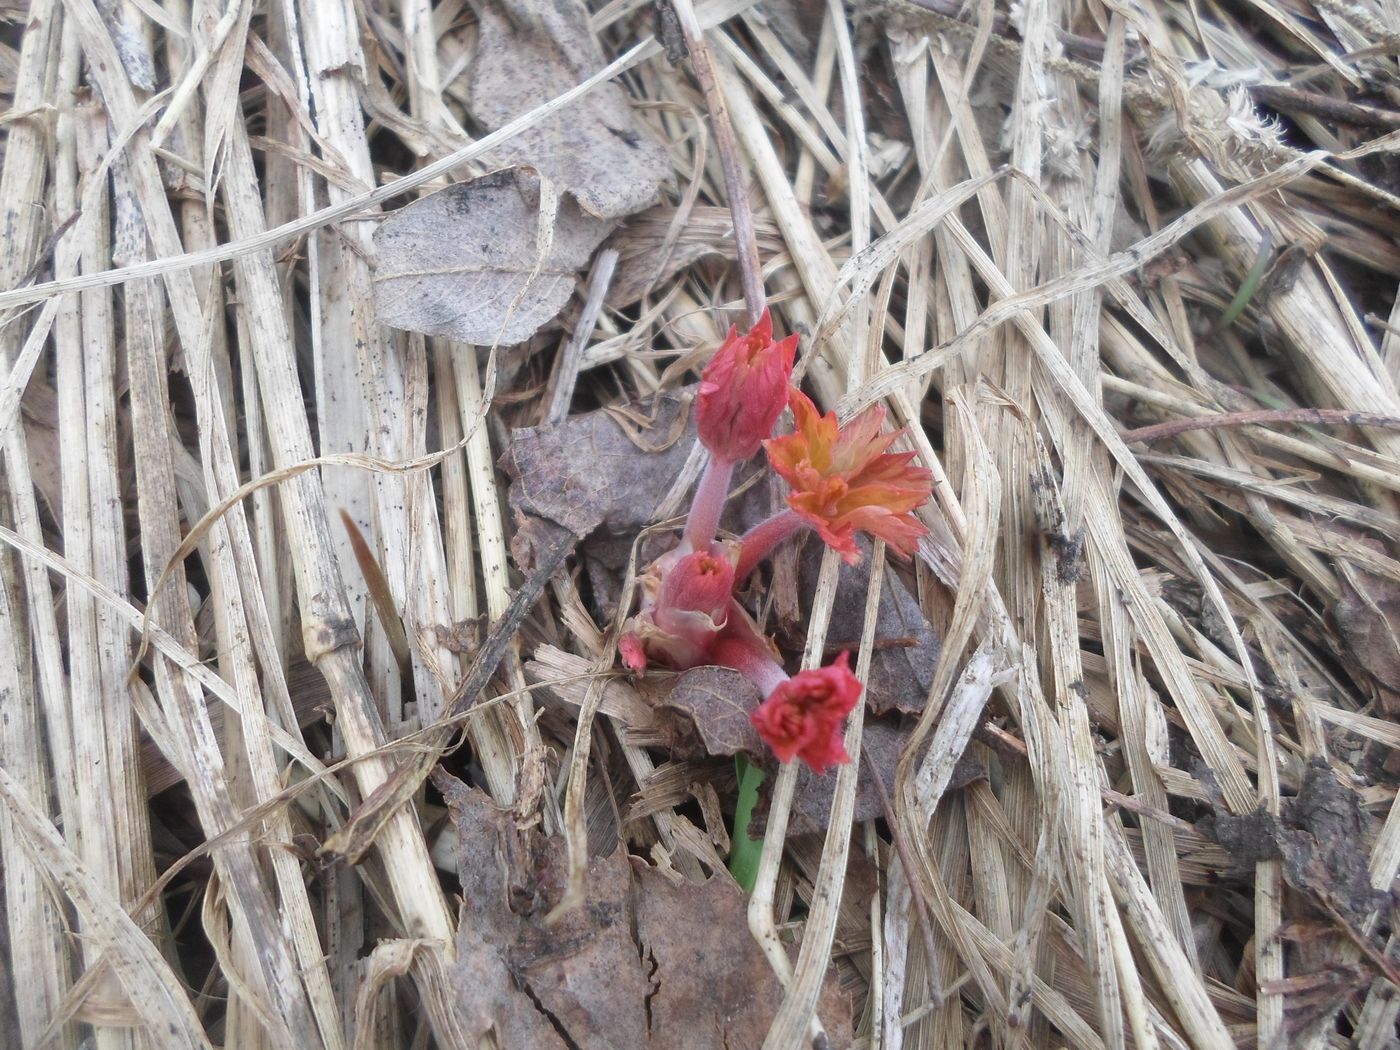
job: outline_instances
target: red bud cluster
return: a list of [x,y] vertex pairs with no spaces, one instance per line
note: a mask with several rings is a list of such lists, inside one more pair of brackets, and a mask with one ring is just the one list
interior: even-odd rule
[[[861,531],[884,541],[895,551],[908,557],[927,530],[913,514],[932,492],[930,471],[910,465],[915,453],[887,451],[900,434],[883,432],[884,408],[874,406],[841,428],[834,413],[822,415],[808,398],[790,385],[798,336],[774,341],[770,313],[766,309],[755,327],[741,337],[734,327],[703,373],[696,409],[698,436],[711,455],[692,504],[681,546],[653,562],[638,579],[641,597],[638,612],[628,620],[618,648],[625,666],[640,675],[653,663],[678,671],[710,662],[735,667],[761,686],[766,697],[750,717],[780,762],[802,759],[817,772],[850,760],[842,741],[842,723],[858,702],[862,691],[844,653],[830,666],[788,677],[732,592],[777,544],[805,526],[813,529],[850,563],[860,558],[854,534]],[[738,545],[717,541],[718,524],[736,463],[752,456],[764,446],[772,469],[790,484],[789,510],[752,529]],[[790,403],[797,429],[790,435],[771,437],[776,420]]]

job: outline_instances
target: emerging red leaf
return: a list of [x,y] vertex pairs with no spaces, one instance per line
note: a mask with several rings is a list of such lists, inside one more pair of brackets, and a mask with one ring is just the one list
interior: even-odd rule
[[768,436],[787,401],[788,386],[795,359],[797,334],[774,343],[770,313],[766,309],[756,325],[741,338],[732,326],[727,338],[704,371],[697,399],[696,418],[700,440],[716,459],[730,463],[742,461],[755,454]]
[[679,671],[705,663],[717,636],[727,623],[734,584],[734,555],[719,543],[682,556],[678,549],[656,560],[639,579],[642,591],[640,610],[628,622],[618,646],[625,666],[636,672],[644,671],[650,659]]
[[796,424],[794,433],[763,442],[771,465],[792,487],[788,502],[848,563],[855,564],[861,557],[853,535],[858,529],[881,539],[901,555],[912,555],[916,541],[928,531],[911,513],[931,495],[932,475],[928,470],[910,465],[913,452],[886,453],[900,432],[881,433],[885,414],[883,406],[872,406],[842,429],[833,411],[822,416],[810,399],[794,388],[790,401]]

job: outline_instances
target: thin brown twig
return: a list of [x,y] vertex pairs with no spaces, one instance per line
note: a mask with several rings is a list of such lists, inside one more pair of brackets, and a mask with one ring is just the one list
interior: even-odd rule
[[1390,130],[1400,127],[1400,113],[1367,105],[1334,98],[1314,92],[1308,92],[1281,85],[1258,84],[1249,86],[1248,91],[1255,100],[1274,109],[1286,112],[1300,112],[1332,122],[1362,127],[1372,127]]
[[672,0],[690,56],[696,80],[700,87],[710,116],[715,146],[721,162],[733,221],[737,256],[749,328],[757,323],[766,303],[753,218],[733,130],[723,96],[716,81],[713,60],[690,0]]
[[1171,421],[1125,431],[1120,436],[1126,444],[1150,443],[1174,437],[1192,431],[1277,423],[1331,426],[1366,427],[1400,430],[1400,417],[1372,413],[1335,409],[1298,408],[1278,410],[1257,410],[1209,415]]

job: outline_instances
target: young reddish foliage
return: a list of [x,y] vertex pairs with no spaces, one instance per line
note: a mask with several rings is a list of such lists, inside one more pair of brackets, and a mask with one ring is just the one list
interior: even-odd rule
[[729,550],[717,543],[707,549],[682,555],[678,549],[660,557],[641,577],[642,598],[640,612],[630,620],[618,647],[625,665],[633,671],[643,672],[651,659],[674,669],[685,669],[705,663],[718,634],[727,623],[734,584],[734,558]]
[[839,426],[834,411],[823,416],[809,398],[793,388],[790,401],[796,425],[794,433],[763,442],[771,465],[791,486],[788,505],[801,516],[850,564],[855,564],[861,557],[853,535],[859,529],[885,541],[892,549],[907,557],[913,553],[916,541],[928,531],[911,513],[931,495],[932,475],[928,470],[910,465],[914,452],[886,453],[900,432],[881,433],[885,412],[883,406],[872,406],[843,428]]
[[736,463],[754,455],[771,430],[786,403],[798,337],[794,334],[778,342],[773,342],[771,314],[766,308],[756,325],[742,337],[732,325],[727,338],[704,371],[697,399],[696,418],[700,440],[717,460]]
[[[931,495],[931,472],[911,465],[913,453],[888,453],[899,432],[883,434],[884,408],[874,406],[841,429],[833,412],[822,416],[810,400],[789,386],[798,337],[773,342],[771,315],[766,310],[753,329],[741,337],[734,327],[704,372],[695,410],[699,439],[711,454],[691,505],[681,546],[654,561],[641,575],[639,611],[627,621],[618,647],[624,666],[640,674],[653,662],[678,671],[712,662],[735,668],[759,686],[767,697],[750,717],[761,736],[783,763],[799,757],[817,773],[850,760],[843,743],[842,725],[863,693],[844,652],[831,666],[788,677],[771,642],[761,634],[732,592],[761,560],[803,527],[811,526],[850,563],[860,560],[853,534],[864,530],[907,557],[926,530],[912,512]],[[738,545],[716,543],[718,526],[736,463],[753,455],[763,445],[771,465],[790,485],[789,509],[752,528]],[[797,428],[791,436],[768,439],[785,404],[791,404]]]
[[701,632],[712,634],[724,626],[734,584],[734,563],[718,544],[713,544],[709,551],[696,551],[682,558],[663,578],[654,617],[661,628],[675,634],[696,635]]
[[848,654],[843,652],[833,664],[817,670],[803,671],[778,686],[751,715],[752,723],[780,761],[787,762],[797,756],[820,775],[830,766],[850,762],[850,757],[844,748],[842,728],[845,718],[856,706],[862,691],[861,685],[849,668]]

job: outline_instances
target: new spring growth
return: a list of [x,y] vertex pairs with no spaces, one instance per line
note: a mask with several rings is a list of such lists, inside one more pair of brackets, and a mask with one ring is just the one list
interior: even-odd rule
[[714,640],[727,623],[734,585],[734,556],[725,546],[712,542],[706,550],[686,552],[682,546],[658,559],[639,577],[640,609],[618,645],[622,660],[631,671],[642,673],[651,659],[678,670],[706,663]]
[[[915,454],[888,452],[901,432],[884,433],[884,407],[871,407],[842,428],[834,412],[822,415],[808,398],[790,385],[798,336],[775,341],[767,309],[752,330],[740,337],[734,327],[703,373],[695,411],[699,440],[711,455],[692,502],[681,544],[649,565],[639,577],[640,607],[626,624],[618,647],[625,667],[641,675],[652,662],[679,671],[711,662],[735,668],[758,684],[766,698],[751,716],[757,730],[781,762],[802,759],[817,772],[850,759],[842,744],[841,725],[860,697],[861,687],[844,654],[830,666],[789,677],[743,607],[733,597],[734,590],[781,543],[808,527],[852,565],[861,557],[854,535],[862,531],[907,557],[926,530],[913,513],[931,494],[932,474],[910,464]],[[764,447],[770,467],[789,484],[788,509],[757,525],[736,543],[718,540],[718,524],[736,464],[755,454]],[[796,424],[793,434],[772,438],[772,427],[789,404]]]

